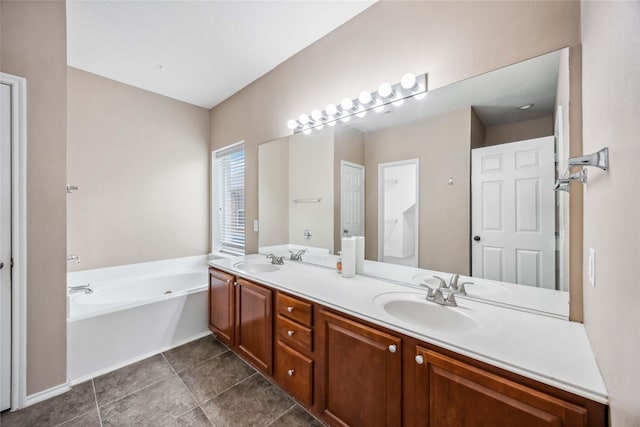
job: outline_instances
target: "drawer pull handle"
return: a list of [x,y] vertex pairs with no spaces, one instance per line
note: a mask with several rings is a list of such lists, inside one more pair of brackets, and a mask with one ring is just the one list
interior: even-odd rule
[[397,346],[392,344],[393,345],[389,345],[388,349],[390,353],[395,353],[397,350]]
[[295,372],[293,369],[291,369],[287,371],[288,376],[293,376]]
[[290,306],[288,306],[287,309],[288,312],[291,313],[293,311],[294,307]]
[[422,355],[418,355],[414,357],[417,364],[422,365],[424,362],[424,358]]
[[287,333],[288,336],[290,337],[294,335],[294,331],[292,330],[288,330]]

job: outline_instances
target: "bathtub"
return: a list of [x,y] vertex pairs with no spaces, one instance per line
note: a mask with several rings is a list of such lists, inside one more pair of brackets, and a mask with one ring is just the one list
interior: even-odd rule
[[67,273],[67,287],[90,284],[94,292],[90,294],[76,293],[68,296],[67,313],[67,342],[68,378],[71,384],[75,384],[208,334],[208,284],[207,255]]

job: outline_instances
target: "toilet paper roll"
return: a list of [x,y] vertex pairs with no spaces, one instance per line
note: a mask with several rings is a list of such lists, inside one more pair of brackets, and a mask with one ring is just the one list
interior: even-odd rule
[[350,278],[355,276],[356,268],[356,240],[351,237],[342,238],[342,277],[346,278]]
[[356,274],[364,274],[364,261],[365,243],[364,236],[355,236],[356,244]]

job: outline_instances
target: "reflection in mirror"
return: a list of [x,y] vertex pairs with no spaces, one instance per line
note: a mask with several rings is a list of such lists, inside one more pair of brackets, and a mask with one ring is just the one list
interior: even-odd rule
[[568,193],[552,191],[555,178],[564,172],[569,150],[568,126],[569,100],[568,48],[428,92],[423,100],[407,99],[401,107],[387,106],[386,110],[305,135],[300,133],[259,146],[259,190],[260,252],[299,248],[311,249],[304,260],[329,266],[336,263],[331,255],[340,250],[341,236],[365,235],[365,273],[417,285],[441,271],[473,277],[470,296],[568,316]]

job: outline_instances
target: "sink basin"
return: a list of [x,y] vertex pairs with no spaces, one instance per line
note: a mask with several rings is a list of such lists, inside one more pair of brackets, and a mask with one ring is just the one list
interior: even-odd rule
[[243,261],[233,265],[233,267],[239,270],[249,273],[261,273],[278,271],[283,266],[277,265],[262,261]]
[[496,325],[495,321],[467,307],[460,307],[443,306],[426,300],[426,293],[393,292],[379,295],[372,301],[389,315],[402,322],[413,327],[423,328],[450,333],[463,333],[492,327]]

